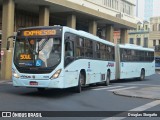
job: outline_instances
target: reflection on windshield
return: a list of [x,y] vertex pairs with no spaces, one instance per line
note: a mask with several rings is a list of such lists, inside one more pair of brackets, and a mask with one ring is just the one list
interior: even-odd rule
[[[49,66],[47,64],[47,60],[48,60],[53,47],[53,40],[51,37],[46,44],[45,44],[43,48],[39,53],[39,59],[43,61],[46,67]],[[40,42],[40,47],[42,45],[43,41],[42,39]]]
[[16,42],[14,58],[14,61],[17,66],[24,67],[42,67],[40,68],[52,67],[56,65],[60,62],[61,50],[61,39],[59,38],[53,37],[51,38],[19,38]]

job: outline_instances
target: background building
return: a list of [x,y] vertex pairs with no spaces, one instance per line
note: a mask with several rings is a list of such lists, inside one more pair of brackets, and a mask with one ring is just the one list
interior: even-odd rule
[[145,47],[148,47],[149,39],[149,35],[150,25],[148,21],[143,21],[143,23],[139,22],[137,24],[137,29],[135,30],[131,30],[127,33],[129,33],[128,38],[129,38],[129,42],[130,44],[134,44]]
[[154,48],[156,47],[154,46],[160,45],[160,17],[152,17],[150,20],[150,25],[151,27],[149,35],[149,47]]
[[160,17],[152,17],[148,23],[148,21],[138,22],[137,25],[137,29],[135,30],[131,30],[128,32],[129,34],[128,40],[130,44],[134,44],[139,45],[145,47],[154,48],[155,50],[155,54],[156,56],[160,56]]
[[120,32],[120,43],[126,43],[128,39],[127,38],[127,30],[132,29],[136,27],[136,22],[134,16],[134,11],[135,5],[134,0],[0,0],[0,30],[2,30],[2,38],[1,51],[5,52],[2,57],[2,61],[1,68],[3,68],[1,72],[1,79],[11,79],[11,63],[13,46],[8,50],[6,49],[7,45],[7,37],[13,35],[17,30],[17,29],[22,27],[37,26],[59,25],[66,26],[79,30],[83,30],[92,33],[90,34],[98,35],[109,41],[114,42],[113,35],[115,30]]
[[160,16],[158,17],[153,17],[150,19],[151,23],[151,29],[149,37],[150,36],[149,40],[150,38],[150,47],[155,48],[155,56],[160,56]]

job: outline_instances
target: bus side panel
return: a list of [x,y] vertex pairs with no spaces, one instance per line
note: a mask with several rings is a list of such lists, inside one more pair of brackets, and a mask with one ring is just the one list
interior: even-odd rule
[[153,64],[145,62],[144,63],[138,62],[140,63],[128,62],[121,62],[120,65],[120,70],[121,70],[120,72],[121,76],[120,74],[120,79],[134,78],[139,77],[140,77],[141,71],[144,67],[145,70],[145,76],[149,76],[153,74],[155,74],[154,66],[154,62]]
[[65,69],[64,78],[64,82],[65,88],[69,87],[73,87],[78,85],[80,71],[83,70],[85,70],[86,74],[86,84],[93,83],[94,83],[94,78],[93,80],[94,76],[93,71],[87,71],[88,63],[89,61],[88,60],[80,59],[78,60],[76,60],[69,64]]
[[[95,60],[80,59],[76,60],[70,64],[65,68],[64,81],[65,88],[69,87],[73,87],[78,85],[79,75],[81,70],[85,70],[86,74],[86,84],[89,84],[101,82],[106,80],[107,72],[108,68],[111,72],[111,80],[114,80],[115,78],[115,62],[102,61],[96,60]],[[113,64],[110,66],[108,66],[108,64]],[[105,75],[105,80],[104,78]]]
[[[113,61],[100,61],[96,60],[92,63],[91,61],[91,69],[94,71],[91,73],[95,74],[94,77],[95,80],[93,81],[96,83],[101,82],[106,80],[107,72],[107,70],[110,70],[111,74],[110,79],[113,80],[115,79],[115,62]],[[103,77],[104,76],[106,77]]]

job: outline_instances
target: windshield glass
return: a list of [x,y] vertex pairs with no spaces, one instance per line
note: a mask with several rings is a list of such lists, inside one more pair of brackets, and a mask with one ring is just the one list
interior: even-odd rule
[[59,64],[61,56],[61,38],[59,37],[43,37],[39,38],[23,37],[18,37],[15,44],[14,61],[15,65],[19,66],[20,67],[33,67],[44,68],[48,68],[56,66],[58,64]]

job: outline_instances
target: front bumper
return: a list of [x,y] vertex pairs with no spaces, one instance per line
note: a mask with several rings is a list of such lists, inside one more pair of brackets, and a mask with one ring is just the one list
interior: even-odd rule
[[[35,79],[37,80],[31,79],[20,79],[12,78],[13,82],[13,86],[18,87],[25,87],[40,88],[64,88],[63,77],[59,77],[59,78],[51,80],[52,79],[41,80]],[[37,85],[30,85],[30,82],[37,82]]]

